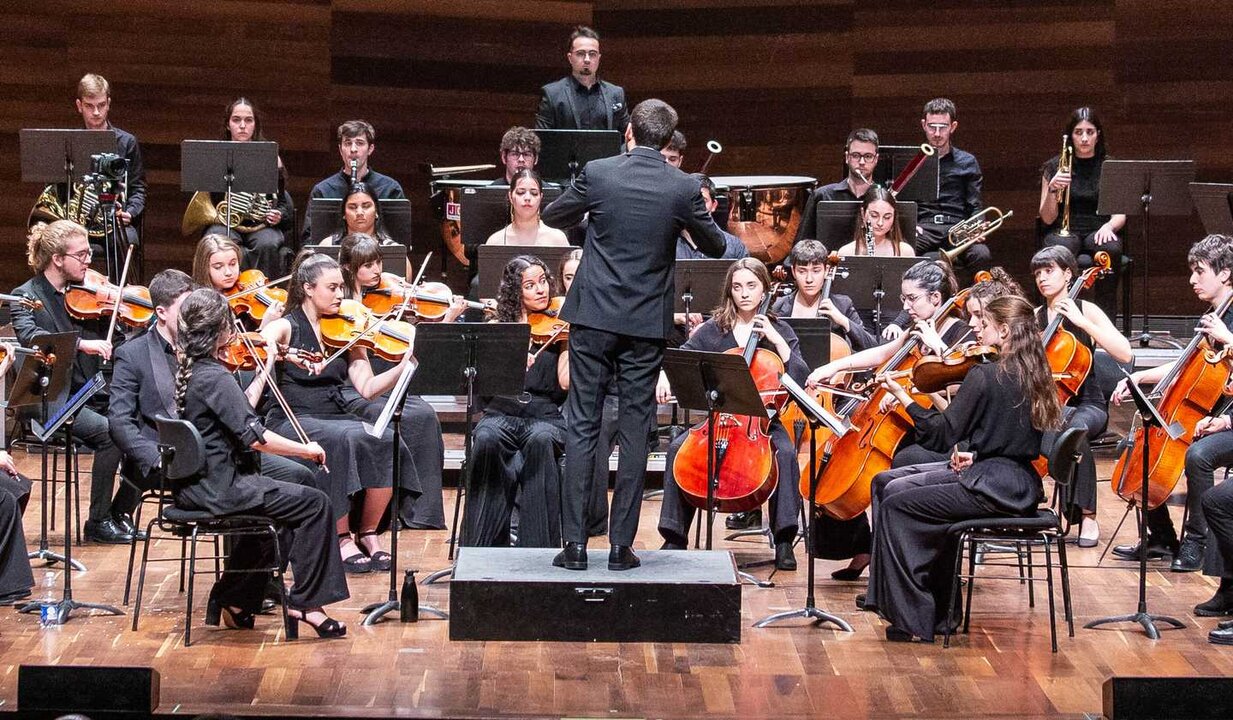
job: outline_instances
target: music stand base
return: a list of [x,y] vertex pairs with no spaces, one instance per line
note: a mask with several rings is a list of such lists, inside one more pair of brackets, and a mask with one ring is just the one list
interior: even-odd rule
[[754,623],[753,627],[758,628],[766,627],[783,620],[799,618],[806,618],[813,619],[815,625],[821,625],[825,623],[832,623],[842,630],[848,632],[853,632],[853,628],[846,621],[839,617],[814,607],[805,607],[800,609],[777,613],[766,617]]
[[[53,614],[56,619],[54,624],[61,625],[65,624],[70,618],[72,611],[79,609],[97,611],[107,615],[123,616],[125,613],[119,609],[109,605],[98,603],[79,602],[72,599],[63,599],[52,605],[55,609]],[[31,602],[20,608],[18,612],[28,614],[39,613],[42,605],[40,601]]]
[[[361,624],[365,626],[374,626],[388,613],[400,613],[401,605],[400,600],[389,600],[382,603],[375,603],[364,607],[361,611],[365,616]],[[440,619],[448,619],[448,614],[431,606],[419,605],[418,609],[419,613],[432,615]]]
[[1154,640],[1158,640],[1160,635],[1155,623],[1164,623],[1170,625],[1175,629],[1182,629],[1186,626],[1176,619],[1168,616],[1153,615],[1145,611],[1141,611],[1131,614],[1103,618],[1085,623],[1084,628],[1089,629],[1108,624],[1128,622],[1135,622],[1142,626],[1148,638]]
[[747,583],[763,589],[771,588],[775,587],[775,582],[768,580],[761,580],[749,573],[738,569],[738,577],[743,581]]
[[643,500],[645,501],[654,499],[658,498],[662,498],[664,491],[662,490],[646,490],[643,495]]
[[[65,556],[47,549],[41,549],[28,553],[28,558],[32,560],[36,559],[45,561],[47,565],[66,562]],[[73,559],[68,563],[73,569],[84,573],[88,569],[80,561]]]
[[[456,567],[452,565],[433,572],[425,576],[420,582],[423,585],[427,585],[436,584],[442,581],[442,577],[452,579]],[[449,580],[445,580],[447,583]]]

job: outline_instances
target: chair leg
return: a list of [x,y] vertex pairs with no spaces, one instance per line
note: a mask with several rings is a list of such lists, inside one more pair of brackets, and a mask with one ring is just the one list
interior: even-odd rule
[[1053,570],[1051,549],[1052,539],[1045,536],[1044,543],[1044,549],[1046,561],[1047,584],[1051,640],[1053,653],[1058,653],[1056,625],[1055,602],[1054,593]]
[[964,603],[964,620],[962,630],[964,634],[969,634],[972,597],[974,589],[977,547],[977,541],[969,535],[966,540],[969,560],[969,570],[967,578],[966,596]]
[[[130,592],[137,545],[139,541],[135,535],[130,543],[130,550],[125,583],[122,605],[128,606],[130,598]],[[141,515],[144,502],[139,501],[138,505],[135,511],[134,527],[141,527]],[[149,533],[147,532],[146,544],[148,545],[149,539]]]
[[286,640],[298,639],[298,627],[293,629],[291,625],[292,620],[288,612],[287,591],[283,569],[282,554],[276,527],[268,525],[274,544],[275,565],[274,576],[278,584],[280,593],[280,601],[284,630],[284,636]]
[[1034,609],[1034,572],[1033,574],[1034,561],[1033,548],[1031,542],[1023,542],[1020,547],[1026,549],[1026,560],[1027,582],[1029,597],[1029,607]]
[[57,491],[55,486],[56,480],[59,474],[59,450],[53,450],[51,454],[52,456],[52,467],[50,476],[51,480],[49,487],[51,505],[50,510],[49,530],[52,532],[56,531],[57,505]]
[[147,538],[143,547],[142,557],[138,580],[137,592],[133,612],[132,631],[137,630],[148,560],[148,556],[150,544],[149,539],[153,527],[157,521],[157,518],[148,522],[147,529]]
[[179,586],[178,592],[185,593],[186,571],[187,573],[186,560],[188,554],[188,537],[181,537],[180,569]]
[[71,482],[73,483],[75,523],[75,533],[76,541],[79,547],[82,543],[81,498],[79,478],[78,456],[75,447],[72,453],[72,461],[68,466],[71,476]]
[[1059,567],[1062,584],[1064,611],[1068,626],[1069,637],[1074,638],[1074,617],[1070,589],[1068,560],[1066,555],[1065,538],[1060,537],[1057,546],[1058,549]]
[[956,595],[959,591],[962,568],[964,537],[960,536],[957,546],[957,552],[953,569],[953,576],[947,603],[947,619],[944,631],[943,649],[948,648],[953,628],[955,624],[954,610],[956,602]]
[[223,570],[220,559],[221,556],[220,547],[228,547],[229,542],[225,542],[220,546],[220,535],[215,535],[212,537],[213,541],[214,570],[215,582],[219,581],[222,577]]
[[192,612],[196,562],[197,554],[198,528],[194,525],[190,542],[190,558],[188,564],[187,593],[185,615],[185,647],[189,647],[191,643]]

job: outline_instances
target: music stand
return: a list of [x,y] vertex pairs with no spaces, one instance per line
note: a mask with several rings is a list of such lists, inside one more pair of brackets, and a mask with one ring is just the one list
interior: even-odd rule
[[714,496],[724,457],[724,449],[716,446],[716,422],[720,413],[766,417],[767,413],[764,403],[750,373],[749,366],[741,355],[669,348],[664,351],[662,367],[681,408],[707,411],[707,436],[710,440],[707,456],[706,541],[705,549],[711,550],[713,543],[713,527],[716,510]]
[[[939,158],[935,154],[925,158],[915,174],[905,185],[896,196],[898,200],[922,203],[935,203],[939,194],[940,172]],[[879,160],[873,174],[873,181],[888,188],[908,163],[920,154],[920,145],[899,146],[895,145],[883,145],[878,148]],[[849,170],[845,164],[842,171],[846,177]]]
[[873,313],[874,337],[881,337],[883,302],[888,286],[893,298],[897,298],[899,285],[903,275],[909,268],[923,259],[919,257],[853,256],[842,257],[842,263],[849,271],[846,276],[837,276],[832,288],[833,293],[845,294],[851,298],[858,309],[872,308]]
[[535,133],[540,137],[541,145],[537,166],[542,177],[553,182],[567,183],[577,176],[588,161],[622,154],[624,139],[623,132],[614,130],[537,129]]
[[412,245],[412,210],[410,200],[405,198],[379,198],[377,202],[380,213],[379,219],[389,237],[409,249]]
[[540,259],[555,273],[563,257],[575,249],[571,246],[516,246],[480,245],[477,249],[477,298],[495,298],[499,289],[501,277],[505,267],[512,258],[522,255],[530,255]]
[[1138,604],[1136,612],[1129,614],[1105,617],[1085,623],[1084,628],[1093,628],[1107,624],[1126,622],[1136,622],[1142,626],[1147,636],[1154,641],[1160,638],[1155,622],[1167,623],[1177,629],[1185,628],[1184,624],[1172,617],[1148,613],[1146,599],[1146,579],[1148,532],[1147,527],[1147,501],[1149,489],[1149,468],[1151,429],[1158,428],[1171,439],[1177,439],[1183,432],[1180,423],[1168,424],[1125,370],[1119,366],[1119,370],[1125,377],[1127,387],[1143,423],[1142,475],[1139,520],[1138,524],[1140,543],[1139,561]]
[[[449,541],[448,559],[455,560],[455,543],[463,543],[465,537],[459,525],[462,495],[467,491],[471,477],[474,417],[478,409],[477,398],[481,396],[519,395],[524,391],[527,352],[530,344],[530,326],[524,323],[423,323],[417,326],[415,353],[420,365],[408,386],[407,393],[417,395],[463,395],[467,398],[464,434],[464,461],[460,471],[453,513],[453,525]],[[421,584],[431,584],[440,578],[452,574],[453,566],[432,573],[421,580]]]
[[809,367],[814,368],[822,366],[830,361],[832,323],[829,318],[784,317],[783,319],[793,330],[796,334],[799,342],[799,351]]
[[[857,223],[857,217],[863,203],[859,201],[819,201],[816,205],[816,217],[817,239],[830,250],[835,251],[852,241]],[[918,207],[917,202],[895,201],[896,221],[900,228],[904,241],[910,245],[915,244]]]
[[[72,433],[72,425],[76,415],[94,395],[106,387],[106,382],[101,372],[84,385],[54,414],[48,418],[45,425],[31,423],[35,434],[41,443],[45,443],[59,430],[63,429],[65,442],[65,555],[66,563],[72,563],[71,527],[73,483],[72,479],[75,468]],[[65,572],[62,600],[54,605],[54,624],[65,624],[74,609],[97,610],[110,615],[124,615],[122,611],[110,605],[77,601],[73,598],[71,572]],[[18,610],[22,613],[40,612],[44,601],[40,599],[29,603]]]
[[[459,216],[465,219],[462,223],[461,238],[464,247],[475,247],[485,244],[490,236],[511,222],[511,210],[509,200],[509,186],[489,186],[462,188],[460,193]],[[541,207],[546,207],[564,191],[558,186],[544,187],[541,199]]]
[[[47,362],[37,356],[30,356],[23,361],[5,406],[16,410],[25,407],[37,408],[40,423],[46,426],[51,416],[49,405],[52,399],[60,398],[71,381],[78,332],[42,335],[34,340],[32,348],[53,361]],[[60,561],[81,572],[87,570],[83,564],[71,558],[71,552],[62,555],[49,549],[48,531],[49,525],[48,503],[50,483],[48,469],[48,443],[44,438],[40,443],[42,472],[40,484],[42,501],[39,548],[28,554],[29,559],[42,559],[49,565]],[[71,521],[65,522],[66,534]]]
[[813,619],[816,626],[828,621],[851,633],[853,629],[844,619],[818,608],[815,601],[815,558],[813,533],[817,507],[816,491],[820,476],[830,459],[830,450],[825,451],[821,463],[817,463],[817,430],[824,425],[832,431],[836,440],[852,429],[847,420],[833,415],[820,406],[813,397],[785,373],[780,376],[783,388],[800,409],[810,426],[809,460],[811,469],[809,487],[809,511],[807,515],[805,532],[808,550],[807,593],[805,606],[800,609],[775,613],[754,623],[755,628],[766,627],[781,620],[800,617]]
[[344,200],[340,198],[309,198],[306,213],[309,225],[309,245],[317,246],[344,226],[342,205]]
[[[1107,160],[1102,163],[1097,214],[1107,215],[1118,214],[1143,216],[1141,236],[1142,240],[1142,266],[1142,328],[1138,341],[1141,347],[1147,347],[1152,339],[1149,323],[1149,295],[1148,290],[1150,238],[1150,220],[1152,215],[1185,216],[1191,212],[1192,206],[1188,185],[1195,177],[1194,161],[1189,160]],[[1129,317],[1130,308],[1124,310]]]
[[181,144],[181,189],[186,192],[224,193],[224,219],[230,215],[232,192],[275,194],[279,193],[278,144],[270,141],[258,141],[184,140]]
[[674,312],[707,314],[721,304],[728,291],[723,285],[723,280],[732,264],[733,260],[705,259],[683,259],[675,261],[674,272],[674,282],[676,294],[674,300]]
[[1233,184],[1203,183],[1190,182],[1189,186],[1191,197],[1207,234],[1233,234]]

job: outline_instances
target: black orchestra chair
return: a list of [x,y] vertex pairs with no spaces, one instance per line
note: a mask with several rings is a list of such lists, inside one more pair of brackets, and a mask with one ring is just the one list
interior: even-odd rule
[[[1076,427],[1064,430],[1057,439],[1048,459],[1049,473],[1055,483],[1049,506],[1039,508],[1034,515],[1026,517],[979,518],[958,522],[950,527],[951,540],[957,544],[953,583],[951,587],[943,647],[949,647],[950,637],[956,624],[955,607],[962,580],[967,579],[966,597],[962,630],[966,634],[969,630],[972,597],[976,578],[978,544],[1010,545],[1016,548],[1017,564],[1001,563],[985,558],[981,564],[987,567],[1018,567],[1019,573],[1012,576],[982,576],[986,579],[1005,579],[1026,582],[1031,590],[1033,583],[1043,581],[1032,574],[1033,567],[1045,568],[1048,593],[1052,652],[1058,652],[1053,574],[1054,570],[1053,551],[1057,552],[1065,616],[1071,638],[1075,636],[1065,542],[1070,526],[1060,509],[1066,507],[1073,493],[1073,480],[1086,430]],[[1044,561],[1039,565],[1032,551],[1034,545],[1043,545]],[[965,550],[968,557],[968,573],[962,572]],[[1030,591],[1030,607],[1035,605]],[[1022,575],[1026,566],[1027,576]]]
[[[184,646],[191,645],[192,612],[197,560],[226,560],[215,548],[215,554],[198,559],[197,546],[199,538],[233,538],[243,536],[268,536],[274,544],[274,559],[271,565],[238,571],[250,573],[272,573],[279,588],[283,622],[287,639],[295,639],[296,633],[287,611],[287,601],[277,529],[273,521],[267,517],[241,514],[217,516],[205,511],[183,510],[167,502],[173,495],[164,491],[159,514],[147,525],[147,535],[157,526],[165,533],[188,538],[189,550],[187,591],[185,617]],[[202,476],[205,471],[205,451],[203,439],[195,427],[187,421],[157,417],[163,483],[173,485]],[[143,550],[133,614],[133,631],[137,629],[148,560],[149,540]]]

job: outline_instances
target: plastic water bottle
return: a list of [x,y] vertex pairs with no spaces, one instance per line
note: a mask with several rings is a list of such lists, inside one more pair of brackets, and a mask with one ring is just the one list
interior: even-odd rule
[[56,573],[50,570],[45,572],[42,584],[42,592],[39,600],[40,606],[40,625],[44,627],[59,625],[56,591]]
[[400,622],[418,622],[418,590],[416,582],[414,569],[407,569],[405,574],[400,597]]

